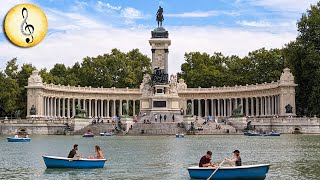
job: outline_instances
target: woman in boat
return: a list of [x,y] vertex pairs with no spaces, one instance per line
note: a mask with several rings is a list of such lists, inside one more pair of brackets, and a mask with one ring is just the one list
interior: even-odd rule
[[95,146],[95,150],[97,154],[97,156],[96,157],[92,156],[89,156],[88,159],[105,159],[103,156],[101,149],[98,145]]
[[18,134],[15,134],[14,138],[19,138]]
[[238,150],[236,150],[232,153],[234,153],[234,158],[232,159],[225,158],[225,160],[229,162],[231,164],[237,166],[241,166],[242,164],[240,155],[240,151]]

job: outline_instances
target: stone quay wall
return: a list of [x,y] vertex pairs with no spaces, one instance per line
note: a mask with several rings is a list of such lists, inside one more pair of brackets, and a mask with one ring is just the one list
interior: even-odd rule
[[305,117],[280,117],[276,118],[230,118],[228,119],[229,123],[238,130],[241,130],[246,127],[247,123],[247,122],[251,121],[251,125],[255,126],[255,128],[258,132],[262,131],[263,132],[269,132],[272,130],[276,132],[282,133],[285,134],[300,133],[305,134],[320,134],[320,118],[315,117],[311,118]]
[[16,133],[24,131],[25,132],[31,135],[33,134],[42,135],[63,135],[66,133],[65,130],[66,125],[62,121],[60,122],[53,122],[46,120],[28,120],[15,119],[11,120],[6,120],[0,121],[0,135],[13,135]]

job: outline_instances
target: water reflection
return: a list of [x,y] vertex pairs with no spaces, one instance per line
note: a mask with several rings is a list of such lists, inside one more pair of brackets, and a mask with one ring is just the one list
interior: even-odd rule
[[[319,135],[284,135],[280,137],[254,137],[226,135],[219,136],[187,136],[184,138],[176,138],[173,136],[162,136],[144,137],[133,136],[97,137],[89,139],[78,136],[32,136],[32,143],[8,143],[4,137],[0,137],[0,177],[6,179],[137,179],[177,179],[185,180],[190,179],[188,174],[187,167],[196,165],[201,157],[208,150],[213,151],[213,159],[216,164],[220,162],[226,157],[232,158],[233,149],[240,149],[243,164],[253,164],[270,163],[271,165],[269,172],[266,179],[300,179],[298,180],[316,179],[320,176],[319,165],[320,159],[318,151],[320,147]],[[41,155],[53,155],[66,157],[74,143],[79,144],[79,149],[78,153],[86,157],[95,154],[94,149],[95,144],[100,146],[104,155],[108,160],[103,169],[46,169]]]

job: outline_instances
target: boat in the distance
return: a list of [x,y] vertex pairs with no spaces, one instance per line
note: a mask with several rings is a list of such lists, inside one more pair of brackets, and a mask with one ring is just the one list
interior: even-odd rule
[[31,140],[31,138],[19,138],[11,137],[7,137],[8,142],[30,142]]
[[82,136],[85,137],[94,137],[94,136],[93,132],[92,134],[88,134],[86,133]]
[[90,159],[82,158],[78,159],[62,157],[52,156],[43,156],[43,159],[45,164],[47,168],[103,168],[105,163],[106,159]]
[[89,130],[82,136],[85,137],[94,137],[94,134]]
[[243,135],[250,136],[279,136],[282,134],[278,133],[272,133],[266,134],[252,133],[246,133]]
[[184,136],[184,134],[176,134],[176,138],[183,138]]
[[113,133],[111,132],[107,132],[109,133],[100,133],[100,136],[113,136]]
[[[211,178],[211,179],[218,180],[225,180],[242,179],[251,180],[249,179],[260,180],[265,179],[269,169],[270,165],[268,164],[259,164],[257,165],[246,165],[240,166],[224,167],[220,167]],[[205,179],[209,178],[211,174],[215,171],[216,167],[203,167],[196,166],[192,167],[189,167],[188,170],[191,179]]]

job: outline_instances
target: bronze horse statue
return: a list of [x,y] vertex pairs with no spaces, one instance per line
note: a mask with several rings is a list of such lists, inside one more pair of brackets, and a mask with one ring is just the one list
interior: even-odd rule
[[158,28],[159,26],[162,27],[162,21],[164,20],[163,13],[163,9],[160,5],[156,15],[156,19],[158,23]]

